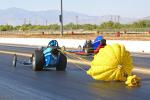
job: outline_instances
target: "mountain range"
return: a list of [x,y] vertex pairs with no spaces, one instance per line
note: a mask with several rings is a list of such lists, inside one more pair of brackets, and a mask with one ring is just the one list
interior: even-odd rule
[[[55,10],[37,11],[30,11],[18,8],[12,7],[14,8],[11,8],[0,10],[0,23],[1,25],[4,24],[16,25],[29,24],[29,23],[35,25],[42,25],[55,24],[59,24],[59,18],[60,12],[59,10]],[[118,15],[114,15],[96,16],[92,16],[80,13],[68,11],[64,11],[64,24],[72,23],[79,24],[100,24],[107,21],[111,21],[118,22],[126,24],[127,23],[131,23],[139,20],[141,19],[132,18],[122,17]],[[149,17],[141,18],[142,19],[150,19],[150,15]]]

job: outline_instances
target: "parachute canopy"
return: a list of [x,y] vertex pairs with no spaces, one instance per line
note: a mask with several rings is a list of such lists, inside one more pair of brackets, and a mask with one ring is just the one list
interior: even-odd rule
[[112,44],[114,45],[108,45],[101,49],[100,50],[94,57],[94,59],[91,63],[91,67],[87,72],[87,74],[91,75],[95,80],[112,81],[125,81],[130,74],[131,76],[131,72],[133,68],[132,62],[132,58],[130,57],[130,53],[125,49],[124,45],[116,44]]

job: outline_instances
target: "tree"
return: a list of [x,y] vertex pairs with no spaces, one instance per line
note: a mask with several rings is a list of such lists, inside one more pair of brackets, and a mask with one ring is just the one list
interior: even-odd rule
[[70,23],[64,26],[65,31],[66,30],[73,30],[77,28],[75,24],[71,23]]
[[87,30],[92,30],[97,29],[97,25],[88,24],[84,24],[83,26],[82,24],[82,29]]
[[14,29],[12,25],[1,25],[0,27],[0,31],[6,31],[13,30]]

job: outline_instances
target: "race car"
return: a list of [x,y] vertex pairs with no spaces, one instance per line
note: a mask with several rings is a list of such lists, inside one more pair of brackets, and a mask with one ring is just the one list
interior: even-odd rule
[[77,51],[74,51],[75,54],[82,55],[90,55],[97,54],[99,52],[100,48],[104,48],[106,45],[106,39],[103,38],[103,36],[97,36],[95,40],[94,41],[90,40],[86,40],[86,41],[83,46],[84,47],[79,46],[78,48],[81,50]]
[[50,41],[47,47],[42,47],[41,49],[37,50],[35,50],[32,56],[32,69],[35,71],[40,71],[45,68],[53,68],[55,67],[57,71],[64,71],[66,70],[67,62],[67,58],[63,52],[61,52],[60,48],[57,41],[55,40],[51,40],[53,41]]

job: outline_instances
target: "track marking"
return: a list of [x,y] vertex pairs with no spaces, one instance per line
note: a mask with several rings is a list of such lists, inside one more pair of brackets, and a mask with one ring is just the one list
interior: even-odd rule
[[83,62],[78,60],[68,59],[67,61],[71,63],[79,64],[83,65],[87,65],[90,66],[90,62]]
[[90,65],[91,62],[85,59],[80,57],[75,54],[67,52],[64,52],[71,57],[75,58],[80,60],[80,62],[75,62],[79,64]]
[[85,72],[87,71],[81,66],[75,63],[71,62],[69,63],[71,63],[81,70]]
[[135,67],[133,70],[133,72],[144,74],[150,75],[150,69],[146,68]]
[[15,54],[19,56],[30,57],[32,57],[32,54],[30,53],[22,53],[9,51],[0,51],[1,54],[4,54],[15,55]]

